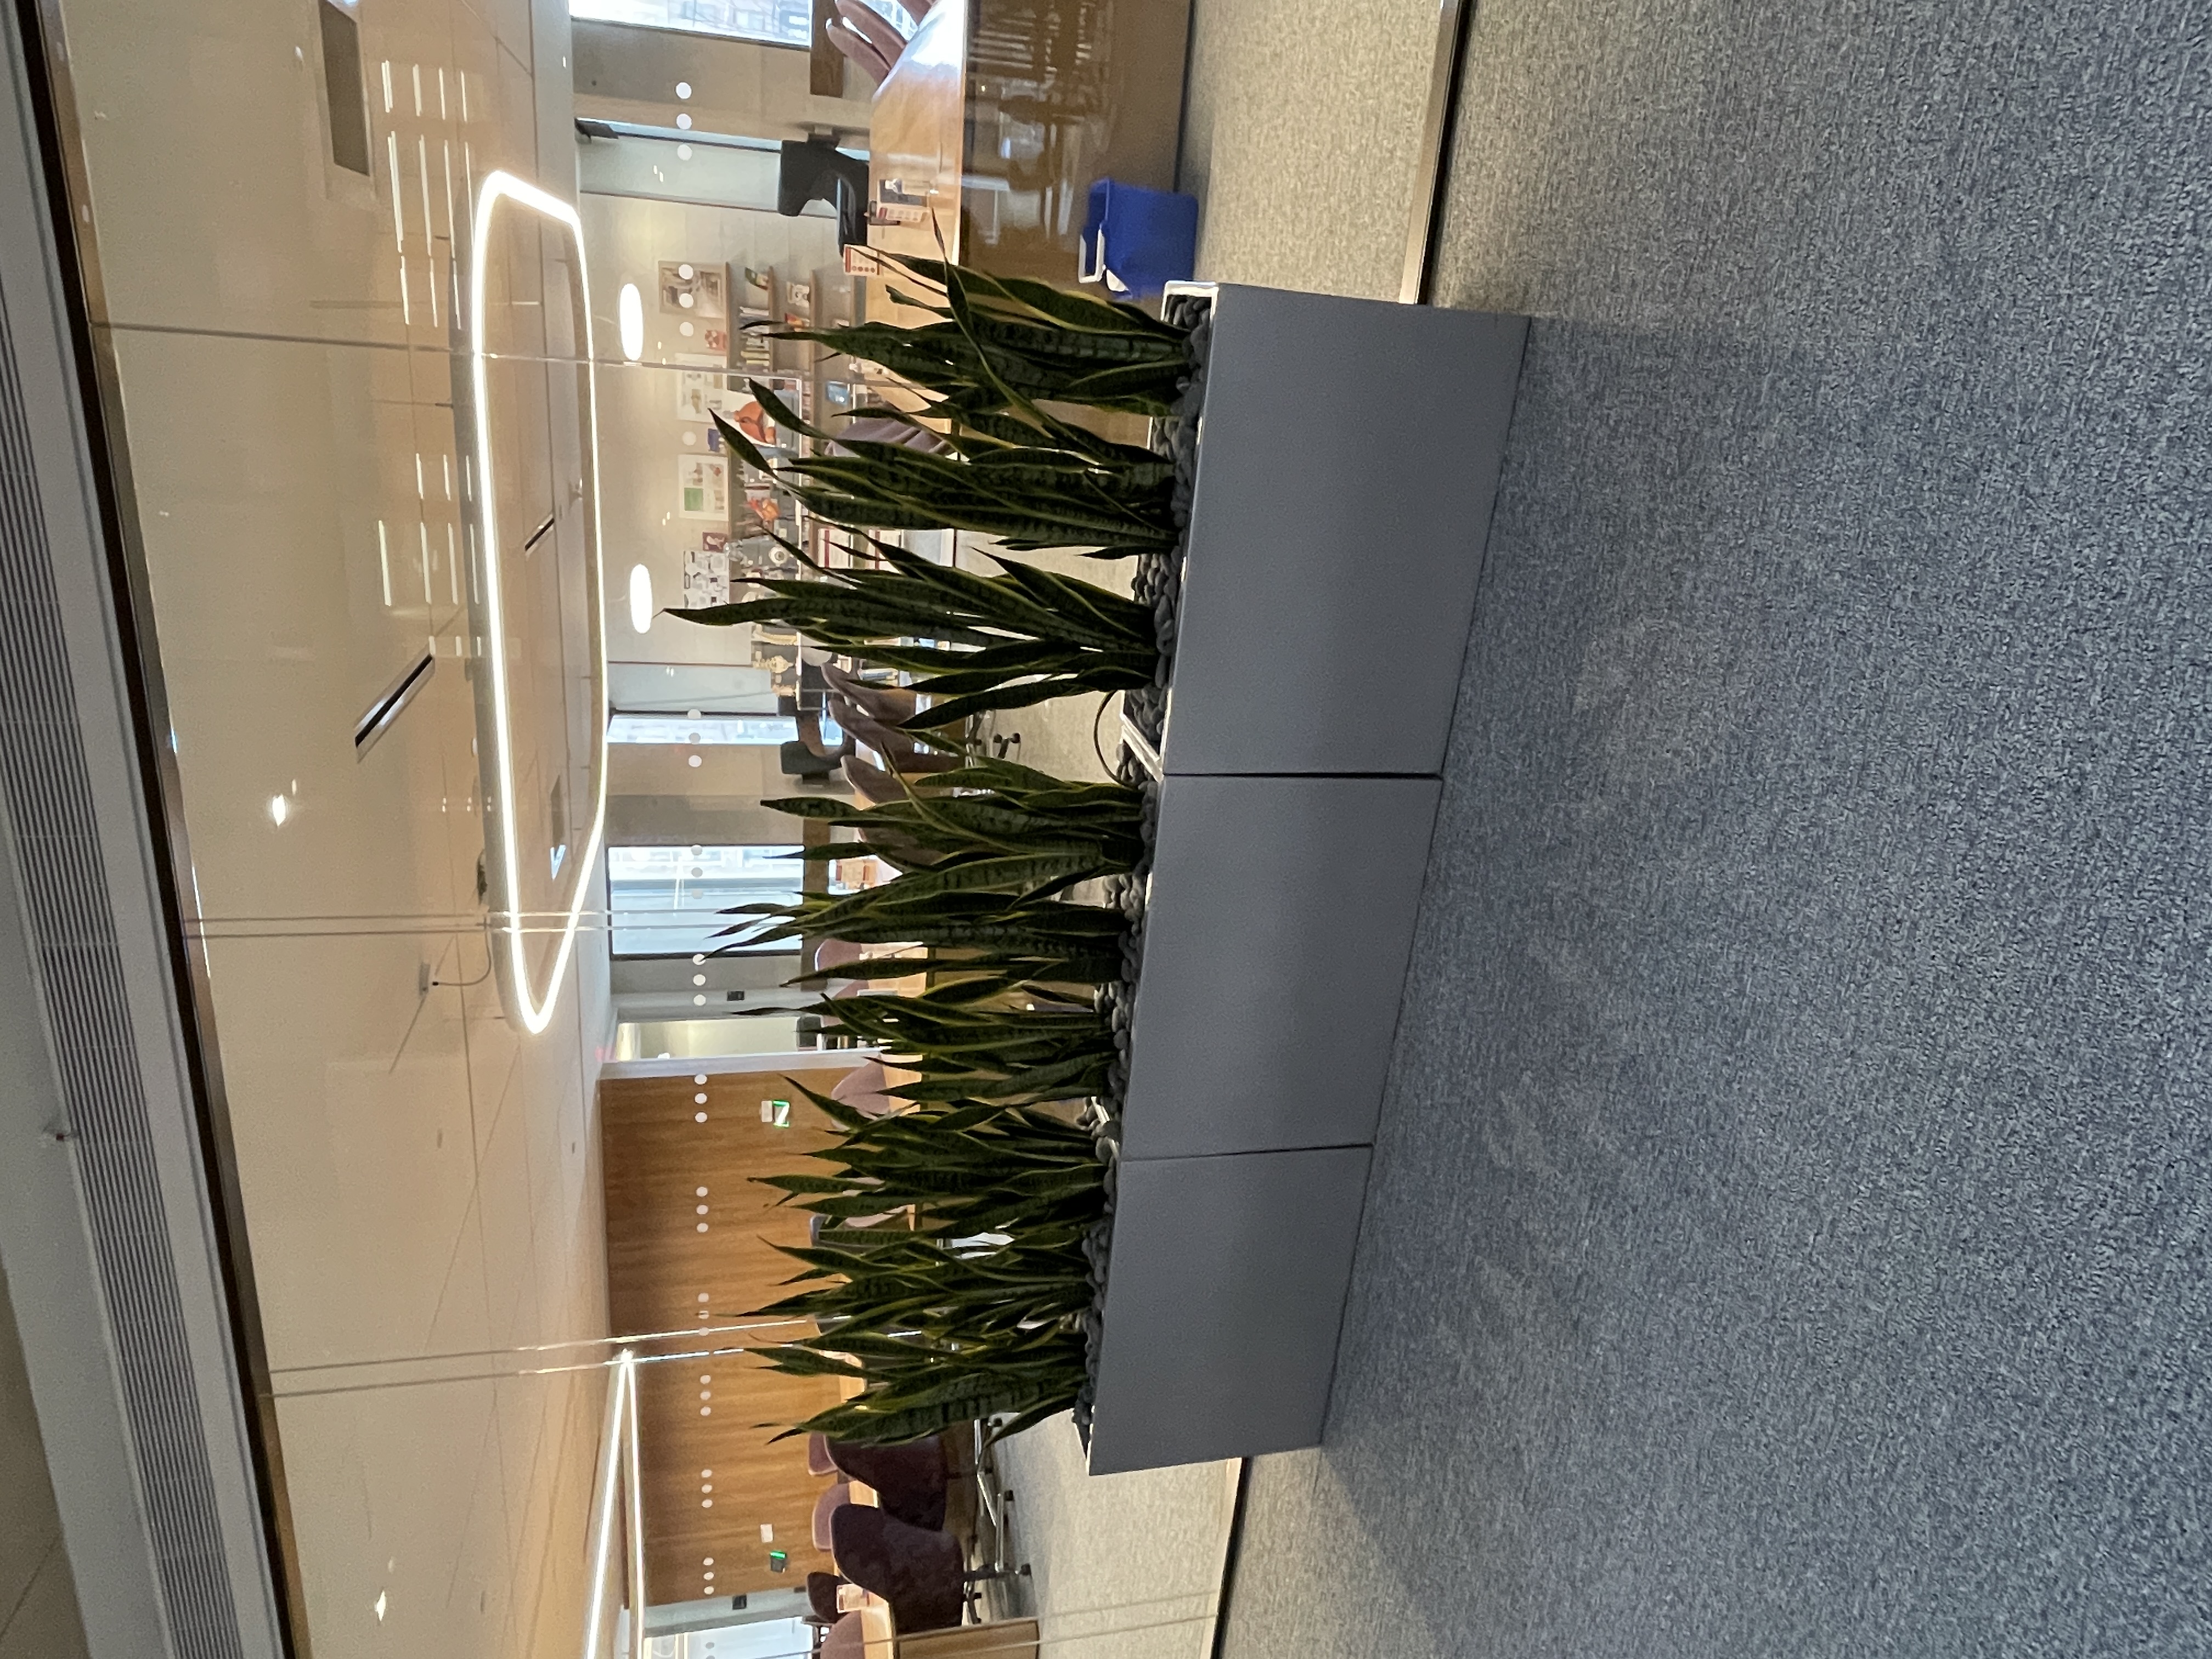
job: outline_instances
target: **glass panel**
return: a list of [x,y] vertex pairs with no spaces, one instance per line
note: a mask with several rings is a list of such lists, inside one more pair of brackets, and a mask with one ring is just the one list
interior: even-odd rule
[[[65,22],[88,195],[70,205],[97,245],[100,283],[87,294],[120,394],[105,412],[128,449],[124,495],[156,639],[185,914],[232,1139],[225,1222],[253,1270],[244,1383],[270,1399],[278,1575],[301,1650],[322,1659],[611,1659],[647,1644],[664,1659],[744,1659],[804,1651],[806,1575],[835,1565],[811,1528],[826,1480],[774,1431],[833,1402],[836,1380],[770,1373],[757,1352],[792,1331],[753,1312],[778,1300],[809,1224],[759,1180],[796,1172],[830,1132],[805,1095],[850,1085],[865,1054],[799,1048],[789,945],[706,965],[730,906],[799,896],[795,822],[758,802],[803,791],[852,801],[839,779],[785,776],[778,751],[820,697],[789,635],[629,617],[628,578],[642,563],[659,605],[765,571],[778,501],[726,468],[724,508],[689,513],[678,482],[723,458],[702,400],[772,376],[824,421],[863,397],[864,368],[744,325],[851,320],[863,310],[824,210],[790,219],[726,203],[763,200],[765,152],[664,136],[598,146],[662,176],[573,199],[572,94],[542,16],[519,0],[391,0],[347,9],[359,52],[325,52],[318,9],[52,0],[31,12]],[[965,1427],[946,1446],[966,1562],[1011,1570],[980,1585],[980,1614],[1045,1616],[1048,1650],[1201,1656],[1230,1504],[1220,1471],[1089,1483],[1066,1418],[987,1453]],[[805,43],[805,0],[606,0],[583,15]],[[684,963],[674,982],[617,998],[609,949]],[[1140,1490],[1202,1521],[1176,1534],[1127,1522]],[[1105,1558],[1158,1576],[1134,1596],[1090,1589]],[[618,362],[623,289],[646,319],[641,362]],[[708,1018],[720,995],[780,1009]],[[1063,751],[1091,765],[1087,709]],[[949,535],[908,539],[950,562]]]
[[[606,858],[614,955],[665,956],[690,951],[712,951],[727,945],[726,933],[740,920],[724,914],[733,907],[756,903],[794,904],[800,893],[797,846],[611,847]],[[762,950],[788,951],[787,942],[757,947]]]

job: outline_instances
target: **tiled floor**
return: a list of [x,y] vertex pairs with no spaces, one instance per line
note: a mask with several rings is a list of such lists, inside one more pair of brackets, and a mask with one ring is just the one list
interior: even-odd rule
[[1214,1615],[1235,1500],[1235,1463],[1210,1463],[1092,1478],[1085,1473],[1080,1443],[1070,1419],[1063,1414],[1000,1445],[1000,1473],[1017,1495],[1012,1508],[1016,1561],[1031,1567],[1023,1612],[1038,1618],[1046,1653],[1079,1655],[1084,1659],[1201,1659],[1212,1650]]

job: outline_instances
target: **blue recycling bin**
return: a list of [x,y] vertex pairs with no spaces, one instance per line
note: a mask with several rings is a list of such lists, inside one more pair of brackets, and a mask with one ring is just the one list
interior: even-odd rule
[[1169,281],[1187,280],[1193,275],[1199,205],[1195,197],[1107,179],[1097,180],[1091,188],[1079,257],[1079,279],[1084,283],[1103,283],[1115,296],[1157,295]]

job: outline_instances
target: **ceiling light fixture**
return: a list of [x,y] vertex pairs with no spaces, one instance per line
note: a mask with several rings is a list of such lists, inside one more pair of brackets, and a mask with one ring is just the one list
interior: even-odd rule
[[[598,609],[604,586],[599,517],[596,387],[586,258],[579,213],[573,205],[502,170],[488,173],[479,189],[472,221],[470,325],[471,408],[478,486],[475,495],[480,525],[494,715],[499,818],[495,864],[502,878],[507,951],[503,962],[512,1012],[532,1036],[545,1030],[574,948],[590,872],[594,869],[605,826],[606,785],[605,624]],[[488,285],[493,217],[504,201],[563,227],[572,243],[584,334],[582,356],[586,401],[580,432],[591,466],[586,586],[597,660],[599,708],[591,723],[597,734],[591,826],[583,856],[574,862],[573,890],[542,998],[532,994],[526,954],[519,836],[525,813],[519,809],[497,514],[498,498],[489,411]]]
[[289,815],[289,798],[280,793],[270,798],[267,809],[270,818],[275,825],[281,826],[286,823]]
[[617,310],[620,344],[625,360],[635,362],[641,359],[644,344],[644,313],[640,290],[635,283],[624,283],[619,292]]
[[629,602],[630,622],[635,632],[641,635],[649,633],[653,616],[653,599],[651,572],[643,562],[634,565],[629,579]]

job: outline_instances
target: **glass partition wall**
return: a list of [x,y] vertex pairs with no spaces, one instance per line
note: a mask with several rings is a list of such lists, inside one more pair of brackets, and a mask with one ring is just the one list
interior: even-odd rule
[[[831,890],[848,872],[792,859],[805,836],[765,799],[844,790],[814,668],[793,635],[693,626],[672,614],[790,562],[775,538],[814,534],[796,503],[732,465],[709,412],[778,442],[747,377],[826,422],[866,396],[861,367],[747,328],[857,316],[827,208],[786,219],[761,198],[766,150],[669,132],[578,133],[559,9],[461,0],[143,6],[130,0],[52,0],[44,13],[135,610],[213,1096],[208,1107],[279,1610],[295,1654],[766,1659],[808,1649],[806,1575],[833,1566],[815,1525],[825,1478],[772,1431],[832,1402],[836,1382],[769,1373],[752,1354],[789,1327],[762,1317],[810,1234],[757,1180],[795,1170],[829,1131],[805,1097],[845,1087],[867,1054],[816,1046],[790,947],[725,953],[729,907]],[[1206,1544],[1198,1585],[1119,1601],[1061,1571],[1069,1641],[1094,1654],[1201,1651],[1219,1566]],[[997,1458],[970,1437],[949,1449],[958,1515],[990,1614],[1032,1612]],[[1018,1458],[1035,1494],[1080,1486],[1063,1445],[1030,1435]],[[1063,745],[1088,757],[1095,725],[1086,707]],[[1066,1538],[1102,1534],[1071,1509]]]

